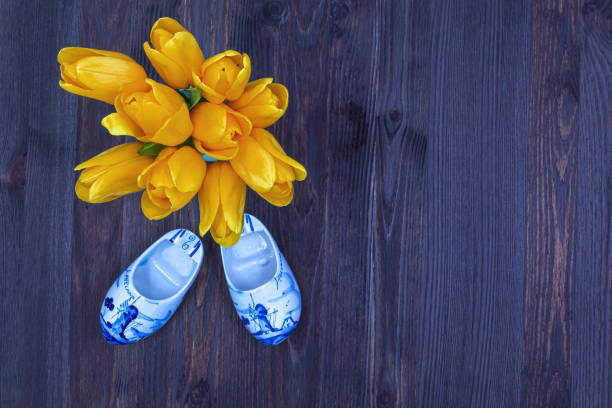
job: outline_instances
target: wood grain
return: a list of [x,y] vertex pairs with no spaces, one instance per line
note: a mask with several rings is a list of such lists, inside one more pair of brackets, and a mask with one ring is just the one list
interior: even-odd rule
[[575,195],[575,270],[572,288],[571,342],[571,401],[573,406],[596,407],[612,405],[612,350],[610,342],[612,338],[612,289],[610,240],[612,207],[612,179],[611,175],[612,139],[612,1],[583,2],[577,13],[581,22],[580,59],[580,73],[579,82],[575,84],[579,97],[578,111],[573,123],[580,140],[576,142],[575,160],[577,169]]
[[[612,407],[612,281],[611,277],[612,151],[612,4],[609,0],[423,1],[240,0],[236,1],[86,0],[7,2],[0,3],[3,143],[0,150],[1,278],[0,406],[5,407],[371,407]],[[113,107],[65,93],[58,86],[57,50],[72,45],[121,51],[137,59],[154,79],[159,79],[141,49],[153,22],[164,15],[179,19],[196,37],[206,57],[229,48],[250,54],[254,78],[271,76],[288,87],[291,97],[287,114],[271,129],[288,153],[306,165],[309,178],[297,184],[294,202],[285,208],[274,208],[250,192],[246,209],[266,222],[301,284],[303,307],[301,322],[289,340],[276,347],[261,346],[242,327],[228,295],[217,246],[205,236],[205,265],[174,318],[153,336],[135,344],[117,347],[104,343],[97,318],[103,295],[119,273],[158,236],[177,226],[197,230],[198,212],[195,201],[162,221],[150,222],[141,214],[139,194],[101,205],[85,204],[74,197],[75,164],[128,139],[109,136],[99,122]]]
[[579,104],[580,48],[579,7],[576,2],[567,1],[533,2],[532,16],[531,80],[527,174],[528,179],[527,202],[527,257],[525,283],[525,337],[523,357],[523,387],[526,391],[521,402],[526,406],[566,406],[570,405],[572,339],[571,335],[572,285],[574,281],[577,166],[576,162],[576,146],[578,142],[577,115]]

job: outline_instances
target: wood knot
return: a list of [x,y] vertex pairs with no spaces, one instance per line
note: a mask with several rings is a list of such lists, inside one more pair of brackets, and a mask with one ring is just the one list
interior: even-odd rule
[[338,38],[343,36],[344,34],[344,29],[337,24],[333,23],[330,26],[330,34],[334,37]]
[[279,26],[283,24],[287,21],[289,14],[289,8],[284,2],[280,1],[269,1],[263,6],[262,17],[263,15],[263,20],[266,24],[275,26]]
[[378,392],[376,398],[376,403],[377,407],[382,407],[380,408],[395,406],[397,401],[397,397],[395,392],[390,389],[385,389]]
[[589,34],[595,31],[599,31],[603,34],[609,33],[612,28],[612,8],[610,8],[605,0],[589,0],[584,3],[581,10],[583,25],[585,33]]
[[395,108],[391,110],[389,114],[389,117],[391,121],[395,122],[401,119],[401,112],[396,108]]
[[23,190],[25,186],[26,182],[27,160],[27,156],[25,153],[18,156],[11,161],[8,165],[5,171],[4,178],[4,183],[6,187],[10,190]]
[[194,384],[191,388],[187,396],[187,401],[191,407],[199,407],[204,406],[206,402],[209,402],[209,385],[208,381],[204,379],[200,379],[200,381]]
[[570,86],[563,86],[560,93],[557,103],[558,103],[557,109],[558,123],[561,137],[564,141],[568,139],[575,125],[578,111],[578,102],[577,98],[572,90]]
[[347,118],[347,119],[355,124],[359,124],[364,122],[366,117],[366,113],[364,109],[361,105],[357,104],[352,101],[348,101],[350,102],[344,104],[339,108],[338,112],[343,116]]
[[397,404],[397,392],[394,380],[391,377],[389,372],[383,372],[381,376],[377,387],[376,400],[376,406],[382,408],[396,406]]
[[334,20],[338,21],[339,20],[345,19],[350,13],[350,8],[347,4],[340,2],[335,2],[331,4],[330,11],[330,17]]

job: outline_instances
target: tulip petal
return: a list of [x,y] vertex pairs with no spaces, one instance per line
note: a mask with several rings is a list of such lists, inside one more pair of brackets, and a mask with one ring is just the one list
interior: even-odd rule
[[167,166],[163,165],[157,165],[150,171],[150,175],[149,179],[148,184],[155,186],[156,188],[165,187],[173,187],[174,185],[171,173]]
[[111,87],[116,91],[118,91],[122,82],[126,78],[134,77],[141,80],[146,78],[146,74],[141,66],[134,62],[127,63],[123,62],[124,60],[102,56],[90,56],[79,60],[76,64],[76,71],[79,81],[85,84],[89,84],[92,89],[91,84],[95,84],[96,88],[106,86]]
[[224,218],[229,228],[233,231],[239,233],[242,231],[244,220],[244,207],[246,196],[246,186],[243,180],[238,176],[227,162],[221,162],[219,190],[221,206]]
[[89,189],[87,185],[82,182],[79,178],[75,184],[75,192],[78,198],[83,201],[85,202],[89,202]]
[[225,100],[225,96],[219,93],[204,83],[202,81],[196,72],[192,72],[192,81],[194,86],[202,90],[203,97],[208,101],[214,104],[221,104]]
[[112,113],[103,118],[101,122],[102,126],[106,128],[111,135],[115,135],[122,136],[122,135],[131,136],[138,138],[144,138],[144,132],[126,115],[122,113]]
[[185,75],[184,69],[176,62],[151,47],[148,42],[144,42],[143,48],[149,60],[155,69],[168,85],[176,89],[187,88],[189,85],[191,78]]
[[223,214],[223,213],[220,207],[215,217],[211,226],[210,232],[212,237],[217,241],[226,237],[231,230],[228,227]]
[[223,238],[219,238],[215,240],[220,246],[225,247],[231,247],[235,245],[238,242],[241,235],[240,233],[232,232]]
[[[219,160],[228,160],[234,157],[238,150],[238,143],[229,137],[228,131],[228,127],[232,122],[235,131],[245,132],[246,131],[250,132],[250,123],[247,118],[232,110],[225,105],[216,105],[212,103],[204,102],[196,105],[191,112],[191,121],[193,124],[193,142],[196,149],[200,152]],[[229,114],[233,121],[229,120]]]
[[227,102],[231,108],[235,110],[239,110],[247,105],[260,93],[270,84],[273,82],[273,78],[261,78],[254,81],[248,83],[240,97],[235,100]]
[[146,73],[142,67],[127,55],[110,51],[100,50],[78,47],[69,47],[61,49],[58,55],[62,79],[59,83],[62,88],[69,92],[103,101],[111,104],[123,85],[128,83],[141,81],[146,78]]
[[177,149],[174,147],[167,147],[158,154],[153,163],[152,163],[143,170],[138,177],[137,181],[139,186],[144,189],[147,185],[151,176],[151,173],[157,165],[159,165],[161,161],[165,160],[169,156],[173,154]]
[[221,163],[213,163],[208,165],[204,181],[198,195],[199,209],[200,216],[199,231],[201,236],[205,235],[210,229],[219,207],[219,180],[221,167]]
[[[251,71],[251,67],[250,60],[247,54],[241,54],[233,50],[228,50],[209,58],[204,61],[199,72],[194,71],[192,75],[193,84],[202,90],[204,96],[208,101],[216,104],[220,104],[226,99],[230,100],[237,99],[242,93],[248,82]],[[240,70],[227,90],[225,94],[221,94],[206,83],[205,77],[210,74],[206,72],[212,65],[224,58],[230,58],[238,65],[242,66]],[[221,90],[225,87],[221,85]]]
[[237,232],[231,230],[226,223],[222,213],[223,212],[219,211],[216,216],[210,231],[212,237],[217,243],[223,247],[229,247],[235,245],[238,241],[240,237],[241,233]]
[[307,175],[305,168],[297,161],[286,155],[284,151],[273,135],[264,129],[257,128],[252,130],[252,137],[275,158],[287,164],[293,168],[296,176],[296,180],[301,181],[305,179]]
[[176,211],[182,208],[190,202],[193,197],[197,194],[197,190],[190,192],[182,192],[175,188],[167,188],[165,193],[169,200],[173,211]]
[[289,93],[287,89],[284,85],[277,83],[273,83],[269,85],[269,87],[275,96],[279,99],[280,103],[280,109],[282,109],[284,113],[288,105],[289,99]]
[[172,209],[171,203],[166,194],[166,187],[160,187],[158,188],[150,184],[147,186],[146,193],[148,197],[152,204],[160,208],[165,209]]
[[57,59],[60,64],[64,64],[65,63],[70,64],[75,62],[82,58],[90,56],[104,56],[116,58],[135,63],[138,64],[134,60],[127,55],[122,53],[104,50],[81,47],[65,47],[59,51]]
[[74,170],[80,170],[89,167],[105,165],[109,165],[131,159],[139,156],[138,151],[144,144],[137,142],[132,142],[118,145],[106,150],[90,159],[76,166]]
[[154,42],[153,37],[155,31],[159,29],[165,30],[172,34],[183,31],[187,31],[178,21],[169,17],[162,17],[157,20],[152,27],[150,34],[152,43]]
[[92,167],[88,167],[81,172],[79,179],[82,183],[90,185],[92,183],[109,169],[110,166],[94,166]]
[[253,125],[253,127],[264,128],[269,126],[276,122],[283,115],[285,111],[272,105],[256,105],[254,106],[248,106],[239,110],[240,113],[248,117]]
[[111,201],[121,197],[119,196],[110,196],[105,199],[94,202],[90,200],[89,195],[89,187],[80,181],[75,184],[75,193],[79,199],[85,202],[94,203],[98,204],[99,203],[103,203]]
[[223,105],[223,108],[227,111],[229,115],[232,115],[234,119],[238,122],[242,135],[247,136],[251,133],[253,126],[251,122],[248,117],[241,113],[233,110],[229,107],[227,105]]
[[154,160],[150,157],[144,156],[111,166],[108,170],[94,181],[89,190],[89,197],[92,202],[99,202],[113,196],[118,197],[141,190],[137,183],[138,174]]
[[154,48],[158,50],[162,49],[163,44],[172,38],[173,33],[164,29],[155,29],[151,31],[150,38]]
[[172,209],[161,208],[154,204],[149,197],[149,196],[146,192],[142,194],[141,201],[141,207],[144,215],[149,219],[154,220],[158,220],[164,218],[172,212]]
[[193,126],[190,119],[189,110],[186,104],[183,103],[175,114],[171,116],[157,132],[151,137],[149,141],[163,144],[169,146],[175,146],[184,142],[193,133]]
[[251,72],[251,64],[249,56],[245,52],[242,56],[242,62],[243,68],[239,73],[236,79],[233,83],[230,88],[226,93],[226,99],[230,100],[234,100],[240,97],[244,90],[250,78]]
[[262,192],[268,191],[273,187],[275,180],[275,165],[273,156],[264,149],[256,140],[249,136],[241,136],[237,138],[239,145],[239,149],[237,154],[230,162],[231,166],[244,182],[255,191]]
[[90,98],[99,100],[105,102],[109,104],[113,104],[114,99],[117,93],[115,90],[95,90],[85,89],[70,83],[62,81],[59,81],[60,87],[68,92],[78,95]]
[[285,206],[291,203],[293,199],[294,193],[292,182],[288,182],[281,184],[276,184],[270,191],[261,193],[257,192],[260,196],[272,204],[279,207]]
[[145,80],[151,87],[154,96],[161,106],[165,108],[169,111],[176,111],[178,106],[186,105],[184,98],[174,89],[160,83],[156,82],[152,80]]
[[190,33],[186,31],[174,33],[173,37],[164,44],[161,49],[162,53],[175,61],[179,61],[183,68],[185,77],[188,81],[191,80],[191,75],[192,71],[199,70],[204,60],[203,54],[194,36]]
[[193,125],[193,137],[206,143],[221,140],[225,132],[227,121],[227,111],[220,105],[212,104],[214,103],[200,102],[190,112],[191,121]]
[[[127,84],[115,101],[115,107],[118,113],[133,122],[140,131],[135,136],[141,141],[158,143],[168,146],[174,146],[183,142],[191,135],[193,128],[189,116],[189,110],[184,100],[180,94],[166,85],[148,79],[140,83]],[[112,122],[105,123],[110,126]]]
[[175,152],[168,160],[168,167],[171,174],[174,185],[180,192],[194,192],[200,190],[206,171],[206,163],[200,154],[195,150],[188,146],[184,146]]
[[229,106],[248,117],[252,123],[253,127],[265,128],[276,122],[286,111],[288,104],[288,91],[282,84],[272,83],[272,78],[262,78],[248,84],[244,92],[237,100],[228,102]]
[[118,107],[122,106],[126,102],[133,97],[132,93],[141,92],[147,92],[152,88],[148,82],[153,80],[144,80],[140,81],[133,82],[123,85],[118,99],[115,100],[115,108],[119,111]]
[[[235,157],[238,152],[238,143],[232,140],[225,141],[224,147],[217,146],[213,149],[209,149],[205,147],[203,143],[199,140],[194,138],[193,140],[194,146],[198,151],[218,160],[230,160]],[[216,144],[219,145],[223,144],[223,142]]]

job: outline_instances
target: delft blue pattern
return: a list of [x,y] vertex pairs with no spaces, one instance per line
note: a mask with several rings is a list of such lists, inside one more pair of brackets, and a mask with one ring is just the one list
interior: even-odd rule
[[[163,311],[156,307],[157,302],[153,302],[141,296],[134,297],[131,291],[127,288],[122,288],[126,291],[115,291],[114,296],[118,298],[126,298],[116,308],[112,302],[113,298],[107,297],[100,314],[100,320],[103,336],[109,343],[116,344],[123,344],[135,342],[144,338],[156,331],[168,321],[172,314],[172,309],[163,308]],[[127,276],[132,271],[130,267],[123,276]],[[147,314],[143,313],[145,310]],[[115,286],[114,284],[111,291]]]
[[280,270],[271,281],[253,291],[243,292],[228,285],[233,302],[244,325],[256,339],[267,345],[275,345],[285,340],[296,327],[300,317],[301,309],[301,297],[297,283],[283,255],[275,248],[280,258]]
[[[142,296],[135,290],[131,279],[135,265],[139,265],[145,261],[139,256],[117,279],[108,291],[100,312],[100,323],[103,335],[106,341],[113,344],[120,344],[133,343],[146,337],[158,330],[168,321],[182,300],[182,296],[176,298],[169,302],[152,300]],[[173,242],[180,240],[177,244],[192,256],[203,249],[200,240],[193,234],[183,229],[165,238]],[[183,289],[183,294],[187,291],[188,287]]]
[[115,307],[113,303],[113,298],[111,297],[106,297],[104,302],[104,306],[110,310],[112,311],[114,308]]

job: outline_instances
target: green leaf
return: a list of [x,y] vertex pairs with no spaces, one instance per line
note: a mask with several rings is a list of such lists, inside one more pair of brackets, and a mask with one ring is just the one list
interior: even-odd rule
[[139,154],[144,155],[156,156],[167,146],[157,143],[153,142],[149,142],[144,144],[142,148],[138,151]]
[[201,100],[202,96],[202,92],[199,88],[191,87],[187,89],[179,89],[178,92],[182,95],[186,102],[188,107],[190,110]]
[[193,138],[191,135],[186,141],[176,146],[178,148],[182,147],[187,146],[194,148],[195,148],[193,142]]

